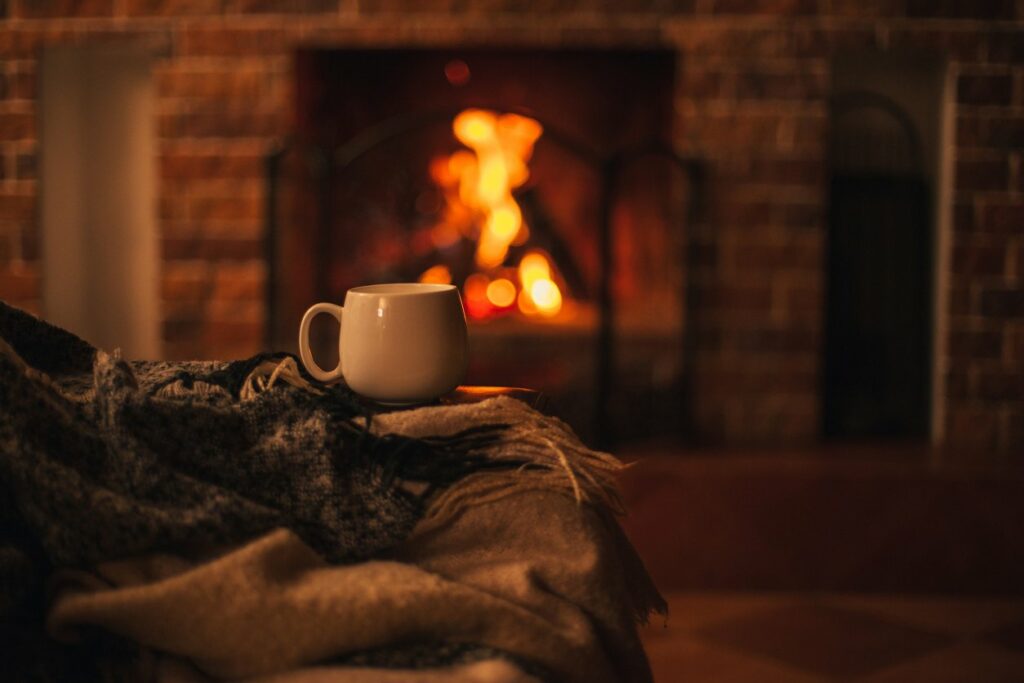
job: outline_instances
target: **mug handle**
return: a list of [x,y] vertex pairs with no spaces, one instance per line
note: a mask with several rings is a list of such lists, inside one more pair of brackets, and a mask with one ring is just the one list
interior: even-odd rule
[[302,362],[308,372],[316,379],[323,382],[330,382],[342,378],[342,369],[340,356],[338,366],[329,372],[324,370],[316,363],[309,346],[309,329],[312,318],[321,313],[327,313],[335,317],[342,324],[343,307],[328,303],[317,303],[308,309],[305,313],[300,324],[299,337],[299,349]]

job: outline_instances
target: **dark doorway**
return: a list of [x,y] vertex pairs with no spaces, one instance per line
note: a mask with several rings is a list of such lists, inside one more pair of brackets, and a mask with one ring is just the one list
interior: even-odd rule
[[931,215],[932,197],[927,177],[922,170],[920,143],[913,122],[894,101],[874,93],[858,92],[835,98],[833,105],[828,240],[823,429],[828,438],[893,437],[925,438],[930,427],[933,233]]

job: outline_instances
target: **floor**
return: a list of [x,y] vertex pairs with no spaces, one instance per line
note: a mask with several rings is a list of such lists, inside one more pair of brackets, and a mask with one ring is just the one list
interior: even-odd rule
[[981,467],[939,462],[915,453],[872,448],[848,455],[810,448],[794,453],[708,453],[622,452],[630,466],[620,480],[627,513],[621,522],[661,590],[728,590],[941,595],[1024,595],[1024,541],[1019,522],[1024,519],[1024,467]]
[[671,606],[668,620],[657,618],[642,631],[657,683],[688,682],[751,683],[1024,683],[1024,509],[1024,468],[981,466],[971,458],[946,462],[927,452],[873,446],[843,451],[811,447],[795,453],[706,453],[683,450],[640,450],[620,454],[634,465],[623,473],[624,527]]
[[658,617],[642,631],[657,683],[713,681],[719,683],[1019,683],[1024,682],[1024,598],[956,598],[796,593],[677,592],[667,594],[671,612],[667,621]]

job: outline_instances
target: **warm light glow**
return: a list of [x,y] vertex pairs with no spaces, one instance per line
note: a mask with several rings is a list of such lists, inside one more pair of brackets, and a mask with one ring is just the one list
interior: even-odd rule
[[531,316],[538,315],[538,311],[528,290],[526,289],[521,289],[517,297],[517,304],[518,308],[524,315]]
[[470,67],[462,60],[455,59],[447,63],[444,68],[444,74],[449,83],[455,86],[462,86],[469,82],[471,75]]
[[521,214],[517,205],[513,203],[508,204],[495,208],[488,218],[486,225],[486,229],[503,242],[510,241],[514,238],[521,225]]
[[546,279],[541,279],[533,283],[529,290],[533,302],[540,313],[545,316],[554,316],[561,310],[562,304],[562,298],[561,293],[558,287],[553,281]]
[[435,265],[422,273],[419,278],[419,282],[423,283],[442,284],[451,284],[451,274],[449,268],[444,265]]
[[[451,125],[457,139],[468,148],[431,160],[430,175],[443,192],[440,219],[431,229],[430,239],[437,248],[452,248],[462,239],[474,240],[473,259],[477,272],[467,278],[463,287],[465,310],[471,319],[482,320],[515,308],[528,317],[553,317],[562,310],[563,300],[552,259],[544,251],[532,249],[522,256],[517,269],[508,268],[509,249],[528,244],[530,232],[513,192],[529,180],[528,163],[543,129],[538,122],[527,117],[470,108],[457,115]],[[447,267],[435,266],[420,276],[423,282],[449,282],[453,276]]]
[[475,258],[477,266],[484,269],[493,268],[504,262],[509,248],[517,239],[523,227],[521,211],[511,192],[529,179],[527,163],[532,153],[533,145],[542,133],[542,127],[534,120],[512,114],[497,115],[489,111],[469,109],[459,113],[453,122],[453,131],[458,140],[474,151],[475,156],[467,158],[468,152],[463,151],[453,154],[447,170],[458,179],[459,200],[482,215],[481,236]]
[[552,269],[549,257],[543,252],[539,250],[532,250],[523,256],[520,262],[518,272],[522,288],[518,301],[518,306],[521,312],[528,316],[539,315],[550,317],[555,315],[562,309],[562,296],[559,288],[552,278]]
[[473,148],[493,141],[495,136],[495,129],[496,119],[493,113],[481,110],[466,110],[459,114],[453,122],[453,129],[457,138],[466,145]]
[[534,282],[541,279],[549,279],[551,274],[548,260],[544,254],[538,251],[532,251],[524,255],[520,262],[519,271],[520,279],[524,289],[529,290]]
[[509,280],[504,278],[500,278],[493,281],[487,286],[486,293],[488,299],[495,307],[504,308],[511,306],[516,300],[516,290],[515,285]]
[[477,273],[467,278],[463,288],[464,295],[464,305],[467,315],[472,318],[477,319],[486,318],[492,311],[492,307],[487,297],[487,290],[489,283],[489,278],[485,275]]

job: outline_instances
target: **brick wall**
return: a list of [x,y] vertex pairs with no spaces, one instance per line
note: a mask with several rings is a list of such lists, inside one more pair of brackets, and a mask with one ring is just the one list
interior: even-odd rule
[[732,441],[797,443],[817,435],[822,336],[826,105],[832,56],[845,48],[927,49],[950,57],[956,77],[956,140],[952,246],[946,346],[945,432],[953,447],[1024,453],[1024,170],[1020,169],[1024,135],[1024,5],[1013,0],[633,0],[617,3],[582,0],[528,3],[510,0],[9,0],[0,6],[0,256],[0,297],[41,313],[37,211],[37,59],[46,45],[126,42],[148,44],[160,57],[157,68],[163,335],[168,357],[235,357],[257,351],[263,326],[262,287],[266,271],[260,257],[262,153],[289,129],[291,53],[296,45],[438,45],[458,42],[530,45],[664,45],[679,50],[676,144],[711,161],[711,216],[717,236],[707,244],[707,271],[701,275],[707,308],[701,324],[697,422],[708,437]]

